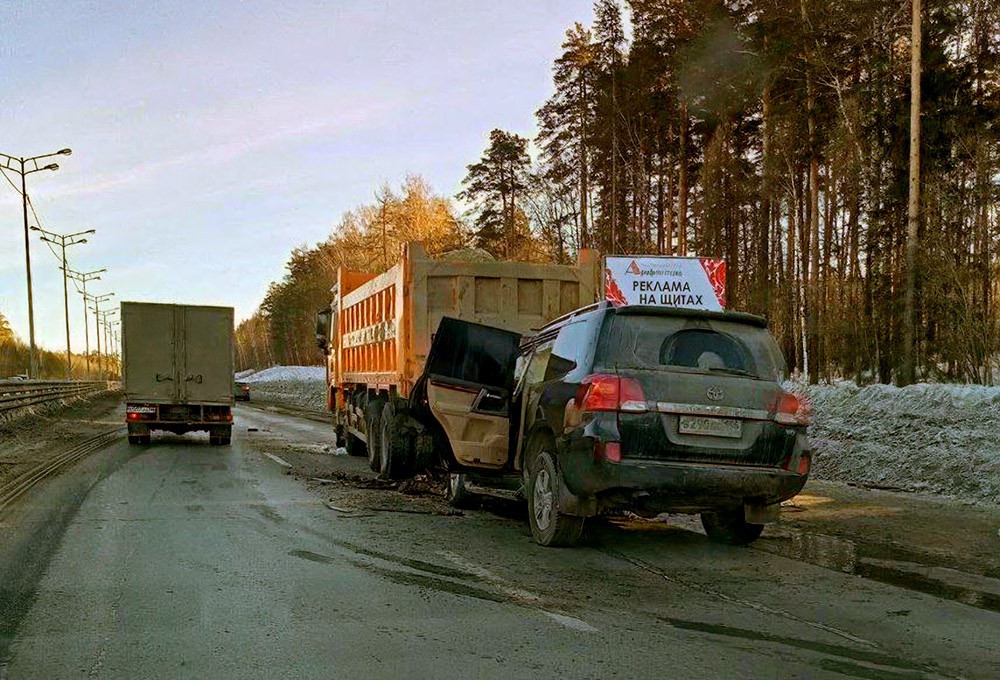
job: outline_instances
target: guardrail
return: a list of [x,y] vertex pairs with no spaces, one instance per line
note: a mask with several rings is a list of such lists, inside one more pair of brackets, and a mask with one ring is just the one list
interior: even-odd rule
[[95,392],[112,389],[114,383],[106,381],[6,381],[0,380],[0,413],[20,408],[65,398],[81,396]]

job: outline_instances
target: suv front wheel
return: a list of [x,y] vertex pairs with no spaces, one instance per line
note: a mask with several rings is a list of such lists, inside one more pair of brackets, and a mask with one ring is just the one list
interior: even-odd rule
[[536,542],[544,546],[568,546],[574,544],[580,537],[584,522],[584,517],[566,515],[559,510],[559,498],[560,484],[559,473],[553,455],[542,449],[532,460],[529,467],[527,495],[528,500],[529,518],[532,534]]

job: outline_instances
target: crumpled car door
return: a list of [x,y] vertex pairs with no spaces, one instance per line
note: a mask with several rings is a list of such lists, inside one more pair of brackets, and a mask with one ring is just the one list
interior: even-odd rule
[[465,467],[494,469],[503,468],[509,457],[510,433],[510,398],[514,368],[521,336],[517,333],[444,316],[434,335],[425,370],[428,407],[447,435],[457,462]]

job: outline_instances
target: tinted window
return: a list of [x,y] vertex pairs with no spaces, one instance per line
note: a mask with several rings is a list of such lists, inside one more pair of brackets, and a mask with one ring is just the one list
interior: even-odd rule
[[428,360],[427,371],[429,375],[441,376],[490,387],[508,387],[512,384],[514,366],[520,339],[520,334],[448,318],[443,318],[433,339],[431,354]]
[[747,324],[716,319],[629,314],[625,315],[609,315],[602,330],[595,364],[607,369],[622,368],[656,368],[695,371],[727,370],[746,373],[769,380],[780,380],[784,379],[785,361],[768,329]]
[[662,344],[660,354],[660,363],[665,365],[704,369],[726,369],[752,373],[756,372],[753,362],[748,353],[738,342],[728,335],[712,330],[693,329],[680,331],[666,338]]

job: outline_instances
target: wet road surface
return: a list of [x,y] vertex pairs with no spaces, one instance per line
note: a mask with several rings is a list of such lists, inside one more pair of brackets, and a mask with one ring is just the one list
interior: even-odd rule
[[331,510],[323,497],[286,473],[280,456],[256,446],[250,426],[315,443],[329,437],[329,425],[240,408],[232,447],[213,448],[204,436],[161,437],[148,449],[117,444],[42,487],[0,522],[0,614],[0,678],[277,677],[783,677],[946,678],[1000,676],[1000,614],[755,550],[716,546],[697,534],[674,527],[627,527],[595,522],[579,548],[558,550],[537,547],[517,512],[471,512],[463,516]]

